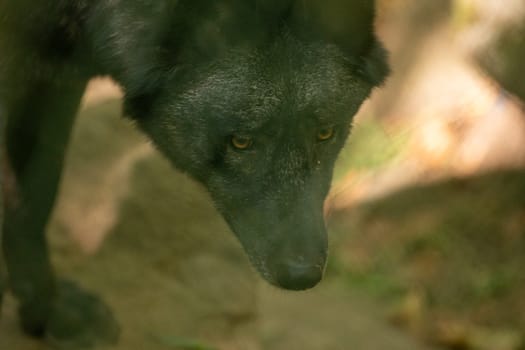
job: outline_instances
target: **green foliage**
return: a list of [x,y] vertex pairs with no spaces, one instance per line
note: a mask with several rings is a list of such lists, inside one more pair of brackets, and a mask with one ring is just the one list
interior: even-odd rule
[[342,151],[338,159],[334,172],[334,180],[336,181],[344,176],[350,170],[376,169],[384,165],[396,157],[401,151],[406,141],[406,137],[403,135],[392,136],[386,131],[379,121],[373,118],[366,118],[353,126],[353,129],[345,147]]

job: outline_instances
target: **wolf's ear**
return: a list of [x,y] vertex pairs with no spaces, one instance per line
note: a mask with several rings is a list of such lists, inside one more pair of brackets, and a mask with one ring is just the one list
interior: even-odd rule
[[388,54],[380,42],[376,40],[370,50],[360,57],[360,59],[363,63],[363,68],[359,70],[363,78],[374,86],[378,86],[383,83],[390,72],[390,68],[388,62]]
[[386,52],[374,34],[375,6],[375,1],[369,0],[301,0],[295,2],[292,17],[292,23],[301,35],[306,35],[315,40],[316,38],[337,44],[357,68],[358,73],[373,85],[379,85],[384,79],[389,71]]

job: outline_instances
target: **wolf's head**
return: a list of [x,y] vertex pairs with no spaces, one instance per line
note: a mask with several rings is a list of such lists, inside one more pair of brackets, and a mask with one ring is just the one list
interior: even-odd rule
[[254,265],[266,280],[280,287],[297,290],[310,288],[321,280],[327,256],[327,240],[323,216],[323,201],[329,190],[334,163],[350,131],[352,117],[373,88],[382,81],[387,71],[384,51],[373,35],[373,6],[371,1],[257,1],[223,0],[218,2],[181,0],[179,4],[180,18],[174,27],[166,32],[159,54],[166,55],[158,61],[177,63],[155,78],[161,83],[149,85],[154,87],[128,97],[128,111],[138,116],[139,123],[166,156],[180,169],[188,173],[206,186],[218,208],[242,244]]

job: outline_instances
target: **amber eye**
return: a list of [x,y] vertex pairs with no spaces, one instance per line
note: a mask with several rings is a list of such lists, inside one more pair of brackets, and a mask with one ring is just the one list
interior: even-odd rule
[[231,141],[232,146],[237,149],[239,150],[243,150],[247,149],[251,146],[252,142],[252,139],[248,137],[240,136],[232,136]]
[[325,141],[333,137],[334,133],[334,128],[332,127],[326,127],[319,129],[319,130],[317,134],[317,140],[320,141]]

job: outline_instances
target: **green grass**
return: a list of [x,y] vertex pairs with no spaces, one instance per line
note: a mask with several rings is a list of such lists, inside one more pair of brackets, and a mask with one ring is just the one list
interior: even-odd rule
[[353,129],[347,143],[339,156],[334,173],[334,180],[336,181],[343,177],[349,170],[370,170],[378,168],[384,165],[396,157],[401,151],[406,143],[406,136],[403,134],[390,134],[379,121],[373,118],[363,118],[353,126]]

